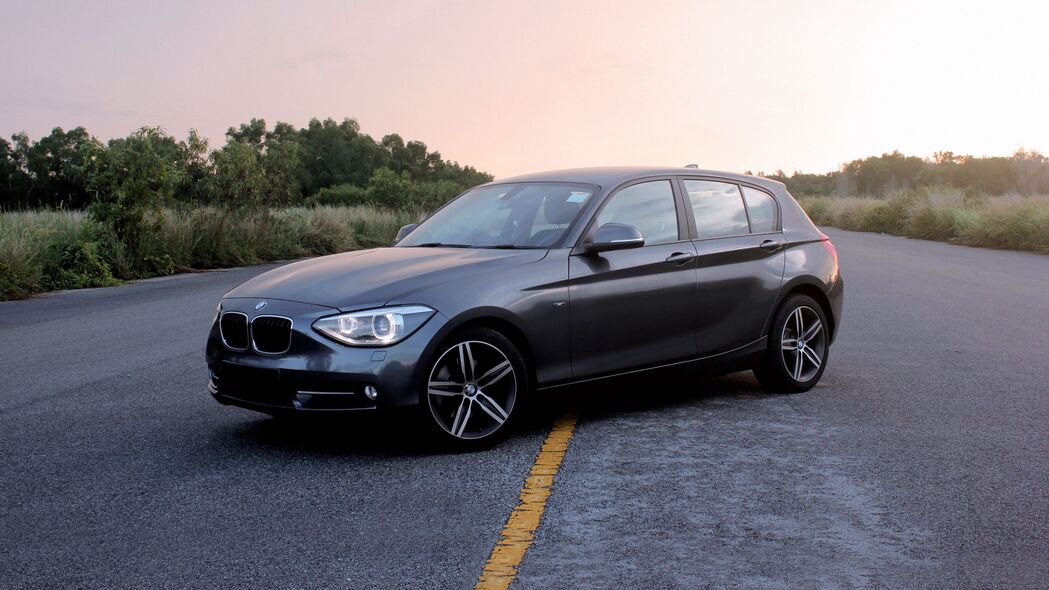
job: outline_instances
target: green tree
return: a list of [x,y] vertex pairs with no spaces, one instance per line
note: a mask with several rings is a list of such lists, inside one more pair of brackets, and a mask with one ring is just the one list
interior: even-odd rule
[[380,206],[399,208],[403,208],[410,203],[413,186],[413,182],[409,173],[405,171],[398,173],[388,168],[383,167],[376,170],[368,183],[366,191],[366,200],[370,203]]
[[278,122],[273,130],[268,130],[265,120],[260,118],[253,118],[250,122],[228,130],[226,135],[230,143],[239,143],[250,147],[256,152],[258,162],[265,177],[265,185],[255,206],[264,207],[295,202],[300,199],[305,171],[302,161],[302,140],[299,131],[288,123]]
[[435,166],[441,162],[440,155],[436,153],[430,154],[425,144],[419,141],[410,141],[406,143],[398,134],[390,134],[382,137],[381,144],[389,155],[388,167],[396,173],[408,172],[413,180],[430,180]]
[[63,206],[73,208],[83,208],[91,199],[85,172],[86,160],[91,151],[89,147],[94,141],[83,127],[77,127],[67,132],[57,126],[50,134],[33,143],[25,133],[14,135],[13,157],[25,174],[25,202],[26,206],[47,207]]
[[111,231],[131,261],[132,269],[138,269],[152,264],[145,246],[147,239],[157,234],[163,221],[162,206],[174,193],[177,182],[177,169],[169,157],[170,138],[158,127],[144,127],[125,138],[111,140],[106,147],[95,139],[84,151],[88,152],[90,186],[96,195],[89,209],[91,216],[103,226]]
[[241,209],[261,209],[267,201],[268,183],[259,152],[250,144],[239,141],[230,141],[222,148],[211,153],[213,173],[210,179],[210,191],[217,203],[228,210]]
[[185,141],[179,143],[180,156],[178,162],[179,174],[178,183],[175,193],[175,199],[181,202],[188,202],[203,203],[211,200],[209,182],[213,172],[210,156],[208,141],[200,136],[195,129],[191,129]]
[[[406,141],[398,134],[389,134],[379,142],[361,132],[356,119],[312,119],[305,129],[280,121],[270,130],[262,117],[227,129],[227,146],[211,151],[206,141],[194,129],[181,141],[157,128],[149,128],[150,156],[166,163],[174,189],[164,194],[165,204],[215,202],[233,208],[265,208],[282,204],[363,201],[370,186],[375,199],[389,199],[389,206],[437,202],[467,187],[490,181],[492,177],[471,167],[444,160],[438,151],[430,151],[422,141]],[[58,128],[34,143],[25,133],[12,135],[13,143],[0,143],[0,207],[85,207],[97,194],[112,193],[105,165],[91,160],[108,158],[108,150],[79,127],[68,132]],[[121,143],[144,141],[141,131],[111,145],[122,150]],[[400,183],[406,179],[410,183],[394,191],[381,186]]]
[[303,151],[303,144],[300,132],[288,123],[277,122],[273,129],[265,133],[262,149],[262,162],[269,184],[267,199],[268,204],[285,204],[301,200],[305,171],[302,157]]
[[20,207],[23,196],[16,191],[16,178],[20,172],[12,152],[11,144],[2,138],[0,138],[0,211]]
[[258,118],[252,118],[249,123],[242,124],[237,128],[229,127],[226,133],[227,140],[245,143],[253,147],[259,152],[263,151],[264,142],[267,136],[266,123],[264,119]]
[[388,153],[368,135],[360,133],[357,121],[353,119],[345,119],[338,124],[332,119],[323,120],[313,119],[300,133],[302,141],[302,159],[304,166],[304,194],[313,194],[322,188],[342,184],[365,186],[376,169],[386,164],[388,159]]

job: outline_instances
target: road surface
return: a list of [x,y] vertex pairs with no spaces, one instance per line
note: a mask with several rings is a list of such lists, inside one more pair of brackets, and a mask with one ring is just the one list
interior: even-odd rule
[[0,588],[469,588],[478,578],[554,418],[566,408],[578,407],[579,420],[532,547],[526,553],[515,588],[647,587],[1042,588],[1049,586],[1049,257],[829,230],[839,250],[847,287],[845,320],[821,385],[805,395],[764,395],[749,373],[710,378],[679,370],[603,382],[545,397],[532,421],[492,451],[461,455],[437,453],[399,422],[368,417],[328,423],[291,424],[214,403],[205,391],[204,338],[216,301],[226,290],[270,266],[218,271],[0,304]]

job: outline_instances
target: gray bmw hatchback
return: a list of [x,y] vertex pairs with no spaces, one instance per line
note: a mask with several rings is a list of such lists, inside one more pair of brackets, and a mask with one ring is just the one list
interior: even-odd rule
[[688,363],[721,371],[751,370],[769,392],[802,392],[814,387],[825,370],[842,311],[843,289],[835,248],[809,219],[781,183],[758,177],[686,168],[615,167],[554,171],[501,180],[469,189],[418,224],[401,228],[394,246],[327,256],[288,264],[245,282],[222,297],[206,347],[210,393],[220,402],[272,414],[358,412],[417,406],[436,435],[463,446],[486,445],[504,433],[534,391],[649,369]]

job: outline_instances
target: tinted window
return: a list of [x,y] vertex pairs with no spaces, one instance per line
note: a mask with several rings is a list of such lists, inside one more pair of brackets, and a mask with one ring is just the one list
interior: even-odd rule
[[744,235],[749,233],[746,210],[738,186],[734,184],[703,180],[684,180],[685,185],[695,218],[697,233],[699,239]]
[[762,191],[744,186],[742,190],[749,215],[752,233],[763,233],[775,231],[776,227],[777,208],[772,196]]
[[670,181],[663,180],[641,183],[627,187],[614,194],[601,211],[596,222],[596,227],[612,222],[632,225],[638,228],[644,237],[646,245],[666,243],[678,240],[678,229],[674,195]]

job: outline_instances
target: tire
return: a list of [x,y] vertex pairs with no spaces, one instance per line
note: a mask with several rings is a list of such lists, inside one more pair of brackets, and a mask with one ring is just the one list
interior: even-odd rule
[[529,374],[523,357],[510,340],[500,333],[489,328],[478,327],[457,332],[438,347],[426,368],[420,403],[424,420],[436,438],[454,450],[476,450],[490,447],[503,438],[516,418],[524,413],[523,406],[530,390]]
[[[768,339],[768,347],[761,363],[753,369],[754,374],[767,392],[798,393],[810,390],[820,381],[828,362],[830,341],[826,316],[821,306],[812,298],[806,295],[796,294],[788,297],[778,310],[770,328]],[[799,338],[797,326],[800,317],[803,337]]]

